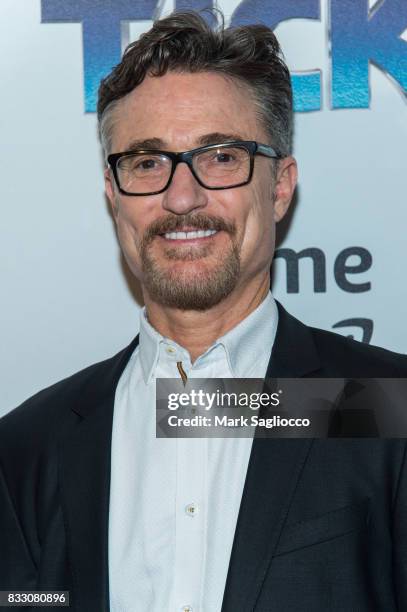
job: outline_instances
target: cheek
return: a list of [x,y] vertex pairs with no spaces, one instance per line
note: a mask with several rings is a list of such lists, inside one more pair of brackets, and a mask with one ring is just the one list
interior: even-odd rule
[[245,220],[245,224],[242,250],[250,250],[254,254],[258,252],[262,254],[272,250],[274,242],[274,219],[272,202],[268,200],[264,194],[254,191],[252,198],[252,203]]
[[139,249],[143,233],[143,228],[140,220],[133,210],[128,209],[122,205],[117,209],[116,220],[116,224],[118,237],[121,247],[127,256],[135,256],[139,253]]
[[142,240],[147,230],[152,223],[157,220],[157,217],[161,208],[161,202],[157,199],[161,196],[155,196],[147,198],[143,198],[120,196],[116,194],[115,201],[115,221],[119,238],[125,242],[127,246],[131,245],[139,248]]

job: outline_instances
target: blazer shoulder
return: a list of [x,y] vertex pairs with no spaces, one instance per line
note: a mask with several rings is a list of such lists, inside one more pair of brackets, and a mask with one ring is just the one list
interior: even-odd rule
[[376,346],[363,343],[336,333],[316,328],[309,327],[321,359],[322,364],[330,364],[333,370],[338,371],[338,376],[343,375],[344,368],[347,372],[346,376],[394,378],[407,377],[407,356]]
[[101,396],[114,389],[114,383],[119,377],[138,342],[137,337],[130,345],[112,357],[91,365],[60,381],[40,391],[9,412],[0,419],[0,449],[12,435],[25,433],[31,435],[41,431],[49,433],[58,429],[63,429],[64,425],[72,416],[72,411],[87,395],[90,403],[96,403]]

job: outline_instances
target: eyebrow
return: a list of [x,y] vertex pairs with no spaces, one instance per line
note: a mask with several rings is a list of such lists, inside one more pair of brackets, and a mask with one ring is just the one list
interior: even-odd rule
[[[241,135],[228,133],[214,132],[200,136],[197,140],[197,147],[213,144],[218,144],[226,142],[246,140]],[[130,151],[140,149],[149,149],[168,150],[168,147],[165,141],[156,137],[150,138],[139,140],[133,140],[126,146],[126,151]]]

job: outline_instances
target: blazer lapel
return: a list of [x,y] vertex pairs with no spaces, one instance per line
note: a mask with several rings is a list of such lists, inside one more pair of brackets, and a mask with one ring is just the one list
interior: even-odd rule
[[[312,439],[268,439],[254,438],[233,545],[223,601],[222,612],[252,612],[255,608],[266,574],[268,570],[298,482],[312,444]],[[311,332],[307,327],[292,317],[278,303],[279,313],[278,329],[266,375],[267,378],[301,377],[320,370],[320,362]]]
[[79,402],[71,409],[76,413],[77,423],[61,444],[59,457],[61,490],[64,518],[67,536],[68,561],[73,575],[72,606],[74,610],[96,610],[100,612],[107,612],[109,607],[108,556],[108,523],[110,484],[111,437],[115,390],[120,377],[131,355],[138,343],[138,336],[126,349],[111,359],[99,365],[90,379]]

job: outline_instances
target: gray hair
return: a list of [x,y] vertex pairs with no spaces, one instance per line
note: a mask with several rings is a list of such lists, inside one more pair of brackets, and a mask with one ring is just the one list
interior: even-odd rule
[[119,115],[115,111],[121,99],[141,83],[147,74],[151,76],[161,76],[169,71],[180,72],[214,72],[232,79],[237,85],[241,85],[251,93],[260,120],[270,137],[270,143],[281,156],[289,156],[292,150],[293,110],[291,79],[278,42],[272,30],[263,25],[253,25],[225,28],[223,23],[213,30],[199,13],[189,12],[175,12],[165,18],[155,21],[151,29],[126,48],[122,60],[100,84],[97,110],[101,142],[106,155],[110,153],[113,130]]

